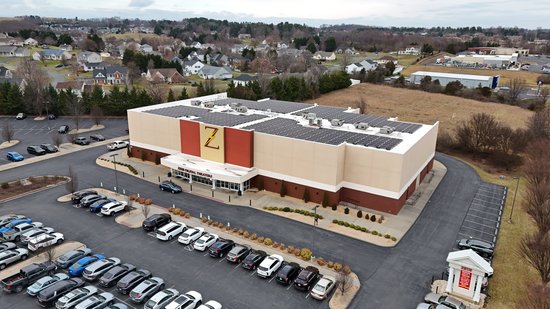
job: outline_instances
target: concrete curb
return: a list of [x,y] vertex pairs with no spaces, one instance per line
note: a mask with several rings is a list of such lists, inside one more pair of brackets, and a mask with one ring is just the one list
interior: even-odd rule
[[6,149],[12,147],[16,145],[21,141],[18,140],[12,140],[11,142],[7,142],[7,141],[0,143],[0,149]]
[[13,200],[26,196],[43,191],[48,190],[46,189],[54,188],[61,185],[65,184],[70,181],[70,178],[66,176],[59,176],[61,177],[65,177],[65,180],[60,182],[56,184],[50,185],[33,190],[8,198],[1,200],[0,201],[0,205]]

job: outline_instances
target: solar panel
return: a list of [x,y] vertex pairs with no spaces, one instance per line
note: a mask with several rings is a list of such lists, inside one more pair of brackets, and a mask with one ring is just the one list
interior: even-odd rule
[[312,104],[293,102],[284,101],[276,100],[267,100],[259,102],[255,101],[239,99],[232,98],[228,98],[215,101],[213,103],[220,106],[226,105],[230,105],[236,103],[251,109],[265,111],[269,110],[273,112],[284,114],[295,112],[299,110],[313,106]]
[[175,106],[156,109],[145,111],[148,113],[176,118],[187,117],[196,117],[195,120],[208,124],[230,127],[268,117],[264,115],[254,114],[247,115],[241,114],[234,114],[219,112],[214,112],[208,109],[183,105],[181,106]]

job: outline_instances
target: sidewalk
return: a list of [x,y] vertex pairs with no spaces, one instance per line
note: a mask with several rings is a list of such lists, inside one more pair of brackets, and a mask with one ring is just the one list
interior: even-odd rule
[[[339,205],[337,210],[333,211],[330,207],[317,207],[317,214],[324,217],[318,221],[318,227],[374,244],[387,247],[395,246],[415,222],[440,182],[446,173],[446,168],[439,161],[434,161],[434,165],[432,170],[405,204],[398,215],[389,214],[378,211],[360,207],[356,209],[349,206],[349,214],[344,213],[345,206]],[[209,186],[195,183],[190,184],[186,181],[172,177],[173,181],[182,187],[184,191],[190,193],[219,201],[230,205],[251,207],[290,219],[313,225],[315,218],[292,212],[270,211],[263,207],[273,207],[297,209],[312,212],[317,203],[304,203],[303,200],[290,197],[280,197],[279,194],[265,191],[257,192],[244,192],[243,196],[238,196],[235,192],[218,189],[212,191]],[[95,161],[98,165],[113,169],[111,154],[117,153],[116,161],[133,166],[138,172],[138,176],[131,173],[127,167],[117,165],[117,170],[146,180],[156,184],[160,181],[169,179],[167,175],[169,168],[149,162],[127,157],[126,148],[102,155]],[[333,220],[344,221],[378,233],[376,235],[333,223]],[[373,222],[365,218],[365,214],[375,215],[377,220]],[[382,237],[387,234],[396,238],[396,241]],[[357,210],[361,210],[363,214],[362,218],[357,217]],[[382,215],[384,219],[382,223],[377,222]]]

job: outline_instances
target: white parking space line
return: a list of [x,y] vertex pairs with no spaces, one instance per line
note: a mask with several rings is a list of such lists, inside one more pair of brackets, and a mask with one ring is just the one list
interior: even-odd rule
[[477,230],[477,229],[464,226],[461,227],[464,229],[468,229],[473,230],[480,233],[491,236],[492,238],[494,235],[495,234],[491,234],[480,230]]
[[224,258],[220,258],[219,262],[217,263],[220,263],[224,261],[225,259]]
[[232,269],[236,269],[240,267],[241,265],[241,263],[239,263]]
[[176,237],[174,240],[169,243],[172,244],[178,242],[178,240]]
[[276,276],[274,274],[272,277],[268,282],[270,283],[274,280]]
[[256,275],[256,271],[252,271],[250,275],[252,277],[255,273]]
[[[492,221],[496,223],[499,222],[496,219],[488,218],[483,217],[479,216],[469,213],[468,212],[467,216],[470,216],[483,219],[486,220]],[[495,215],[495,216],[498,220],[498,216]]]
[[294,281],[291,281],[286,289],[287,290],[289,290],[293,285]]
[[307,299],[308,299],[310,295],[308,291],[305,297]]
[[32,132],[31,130],[27,130],[24,134],[23,132],[23,135],[26,135]]
[[208,252],[207,252],[202,256],[207,256],[208,254]]
[[483,224],[478,222],[472,221],[466,219],[463,221],[468,222],[478,225],[487,227],[492,229],[496,229],[496,226],[491,226]]
[[[491,212],[489,212],[473,208],[470,208],[470,210],[471,210],[483,213],[489,214],[495,216],[497,215],[497,213]],[[498,213],[499,216],[501,214],[499,210]]]
[[486,206],[487,207],[494,208],[494,207],[498,208],[502,205],[499,203],[492,203],[485,200],[474,197],[474,201],[476,201]]

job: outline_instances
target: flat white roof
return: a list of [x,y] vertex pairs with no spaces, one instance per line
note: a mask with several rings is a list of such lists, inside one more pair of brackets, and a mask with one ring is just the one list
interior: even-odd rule
[[447,73],[439,72],[418,71],[411,74],[412,75],[437,77],[455,79],[463,79],[478,80],[489,81],[493,76],[474,75],[464,74]]

